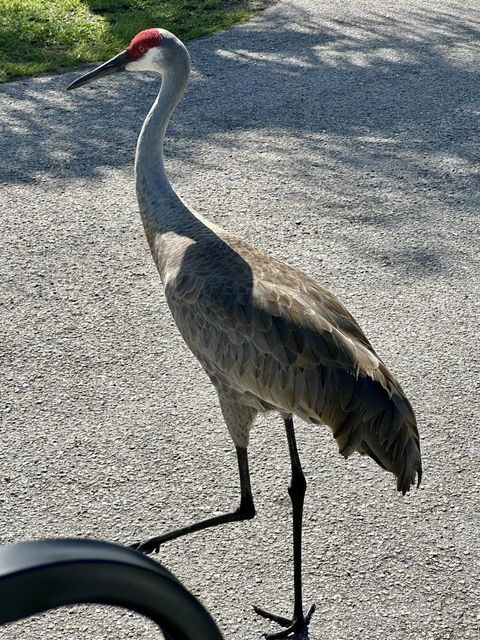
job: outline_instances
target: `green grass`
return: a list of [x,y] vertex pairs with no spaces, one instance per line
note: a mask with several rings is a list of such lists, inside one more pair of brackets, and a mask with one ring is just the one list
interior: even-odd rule
[[107,59],[124,48],[135,34],[143,29],[156,26],[170,30],[183,40],[187,40],[211,34],[218,30],[249,19],[255,14],[247,0],[0,0],[0,82],[18,77],[52,71],[86,62],[94,62]]

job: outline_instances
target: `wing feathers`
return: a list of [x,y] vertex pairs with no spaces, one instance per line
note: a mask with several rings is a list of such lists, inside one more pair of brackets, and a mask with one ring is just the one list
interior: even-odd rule
[[248,286],[238,278],[238,284],[232,284],[232,279],[212,276],[202,277],[188,272],[167,281],[165,287],[168,301],[178,326],[186,342],[204,365],[214,382],[220,380],[284,412],[297,413],[313,422],[323,422],[331,427],[341,454],[348,456],[355,451],[368,455],[381,466],[396,475],[399,490],[405,493],[418,475],[421,479],[420,452],[415,417],[409,403],[400,387],[380,360],[355,321],[333,295],[306,277],[294,286],[288,272],[283,271],[274,284],[258,278]]

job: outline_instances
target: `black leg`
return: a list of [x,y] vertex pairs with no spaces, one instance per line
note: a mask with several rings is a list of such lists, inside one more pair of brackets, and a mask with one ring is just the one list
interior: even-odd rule
[[293,520],[294,589],[294,609],[293,620],[271,614],[257,607],[253,607],[258,614],[286,628],[278,633],[265,636],[270,640],[278,640],[291,634],[306,633],[311,617],[315,609],[315,604],[310,609],[306,617],[303,612],[302,591],[302,527],[304,498],[307,484],[304,476],[299,457],[295,436],[292,415],[284,418],[291,462],[291,481],[288,491],[292,502]]
[[292,417],[285,419],[286,430],[291,461],[291,483],[288,490],[292,502],[293,520],[293,541],[294,563],[294,618],[298,621],[304,622],[302,595],[302,530],[304,499],[307,484],[304,476],[299,457],[295,436]]
[[153,551],[158,552],[160,546],[166,542],[196,531],[226,523],[250,519],[254,517],[255,511],[252,494],[249,471],[247,451],[245,448],[236,447],[237,458],[239,470],[241,493],[241,497],[240,506],[233,512],[217,516],[200,521],[179,529],[174,530],[150,539],[145,542],[132,544],[131,547],[146,554],[152,553]]

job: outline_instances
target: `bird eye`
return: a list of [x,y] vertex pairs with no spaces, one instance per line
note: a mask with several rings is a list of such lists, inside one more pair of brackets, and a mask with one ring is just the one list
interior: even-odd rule
[[145,50],[146,50],[144,46],[143,45],[139,45],[138,48],[139,53],[143,54],[144,52],[145,54]]

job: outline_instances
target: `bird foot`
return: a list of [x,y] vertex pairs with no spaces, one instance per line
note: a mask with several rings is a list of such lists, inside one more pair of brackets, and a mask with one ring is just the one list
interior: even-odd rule
[[307,629],[316,607],[314,603],[310,608],[306,616],[297,617],[295,616],[291,619],[276,615],[268,612],[258,607],[254,606],[254,609],[257,614],[282,626],[285,630],[272,634],[264,634],[266,640],[279,640],[284,639],[293,634],[294,638],[308,640],[308,634]]
[[153,538],[142,543],[138,542],[128,545],[130,548],[140,552],[146,555],[153,553],[157,553],[157,555],[159,551],[160,545],[157,538]]

